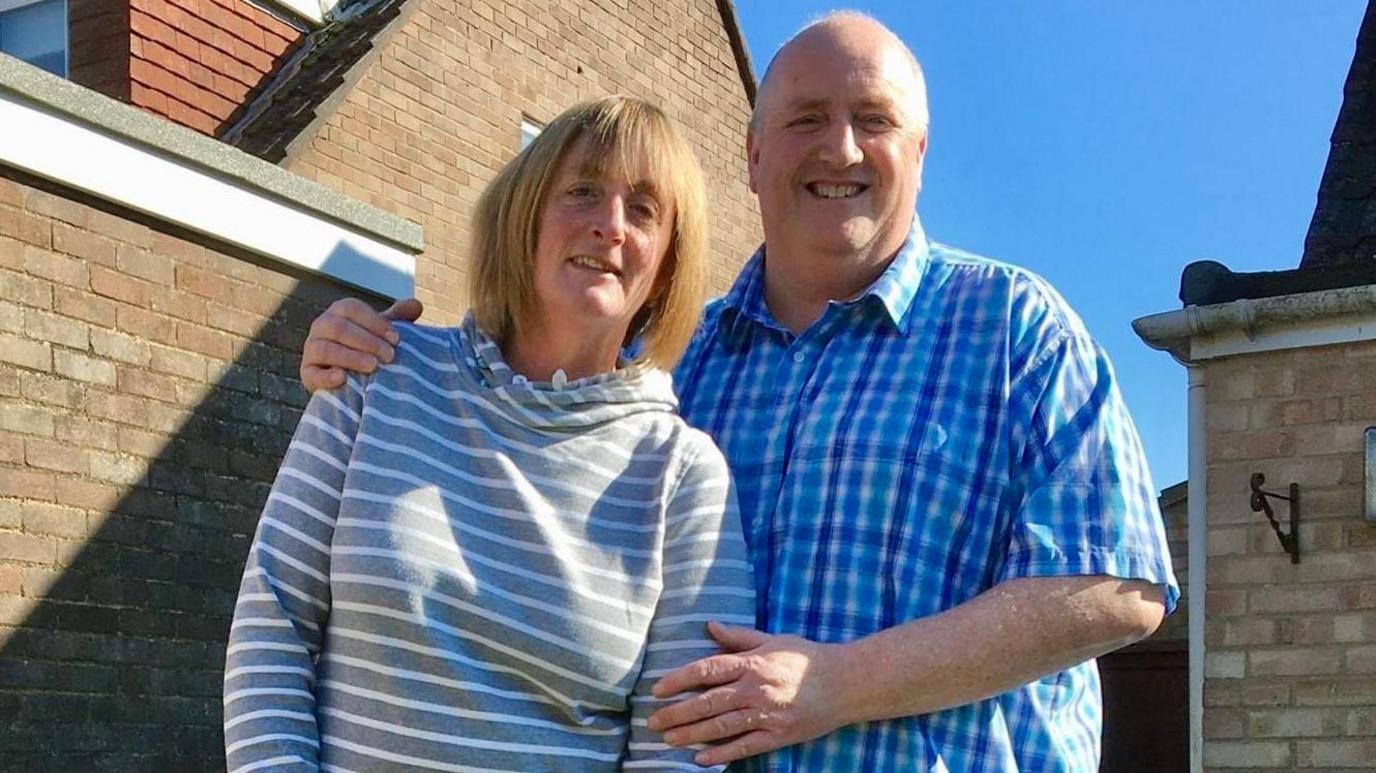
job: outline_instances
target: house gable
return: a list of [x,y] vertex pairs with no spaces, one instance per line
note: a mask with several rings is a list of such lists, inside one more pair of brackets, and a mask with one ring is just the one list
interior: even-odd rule
[[408,0],[379,5],[394,17],[385,24],[359,21],[340,25],[341,35],[361,41],[352,47],[322,42],[317,59],[265,94],[268,106],[250,108],[248,122],[231,130],[232,140],[324,185],[423,224],[429,247],[418,267],[417,290],[433,322],[453,321],[466,306],[468,219],[482,188],[519,149],[522,120],[543,124],[574,103],[611,93],[627,93],[656,101],[679,123],[702,164],[707,180],[712,224],[713,288],[722,292],[761,239],[757,206],[748,189],[743,147],[751,107],[740,65],[745,58],[733,14],[727,20],[717,0],[667,0],[624,7],[612,2],[452,2]]

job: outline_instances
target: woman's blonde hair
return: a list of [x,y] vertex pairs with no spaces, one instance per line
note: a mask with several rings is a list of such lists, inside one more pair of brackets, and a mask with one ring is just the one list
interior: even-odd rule
[[507,345],[520,322],[540,310],[533,286],[533,266],[546,194],[566,156],[582,141],[585,168],[593,175],[630,174],[634,162],[643,158],[662,205],[672,205],[675,214],[671,242],[655,283],[656,292],[634,316],[625,343],[638,336],[642,345],[637,359],[667,370],[673,367],[685,349],[699,321],[705,299],[707,276],[706,204],[703,176],[693,152],[664,112],[647,101],[628,96],[611,96],[574,106],[557,117],[497,175],[481,195],[472,219],[472,268],[470,272],[470,302],[476,321],[497,340]]

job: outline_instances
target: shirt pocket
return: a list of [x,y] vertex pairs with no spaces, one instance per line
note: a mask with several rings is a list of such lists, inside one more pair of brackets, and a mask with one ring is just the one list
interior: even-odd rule
[[977,595],[990,585],[999,552],[1006,541],[1006,527],[1000,514],[1003,487],[998,483],[999,477],[985,467],[989,461],[957,444],[949,444],[892,462],[902,469],[894,475],[904,483],[890,504],[895,515],[885,552],[886,564],[882,569],[884,592],[882,628],[941,612]]

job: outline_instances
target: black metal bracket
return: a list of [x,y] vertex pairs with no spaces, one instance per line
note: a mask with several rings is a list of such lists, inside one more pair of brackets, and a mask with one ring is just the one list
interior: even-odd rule
[[[1259,472],[1251,474],[1250,481],[1251,496],[1250,502],[1251,510],[1264,513],[1284,550],[1290,555],[1292,564],[1300,563],[1299,533],[1300,513],[1299,486],[1295,482],[1289,485],[1289,496],[1267,491],[1261,488],[1265,481],[1265,475]],[[1272,498],[1289,502],[1289,534],[1283,532],[1269,501]]]

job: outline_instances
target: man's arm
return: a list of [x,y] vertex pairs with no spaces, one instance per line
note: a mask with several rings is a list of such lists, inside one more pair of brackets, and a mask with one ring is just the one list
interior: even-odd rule
[[421,303],[414,298],[399,300],[380,314],[362,301],[352,297],[333,302],[312,324],[303,347],[300,377],[305,388],[310,392],[341,387],[344,383],[346,371],[370,374],[381,364],[389,363],[393,357],[397,334],[390,324],[390,320],[413,321],[419,318],[423,310]]
[[650,729],[665,731],[665,741],[675,745],[732,740],[698,754],[698,764],[714,765],[809,740],[848,724],[928,713],[993,696],[1118,648],[1152,633],[1165,614],[1162,588],[1149,583],[1101,576],[1013,578],[950,610],[898,626],[846,644],[822,644],[791,636],[775,636],[748,629],[712,625],[713,634],[731,653],[702,659],[666,675],[654,688],[660,698],[703,688],[702,694],[657,711],[650,719]]

